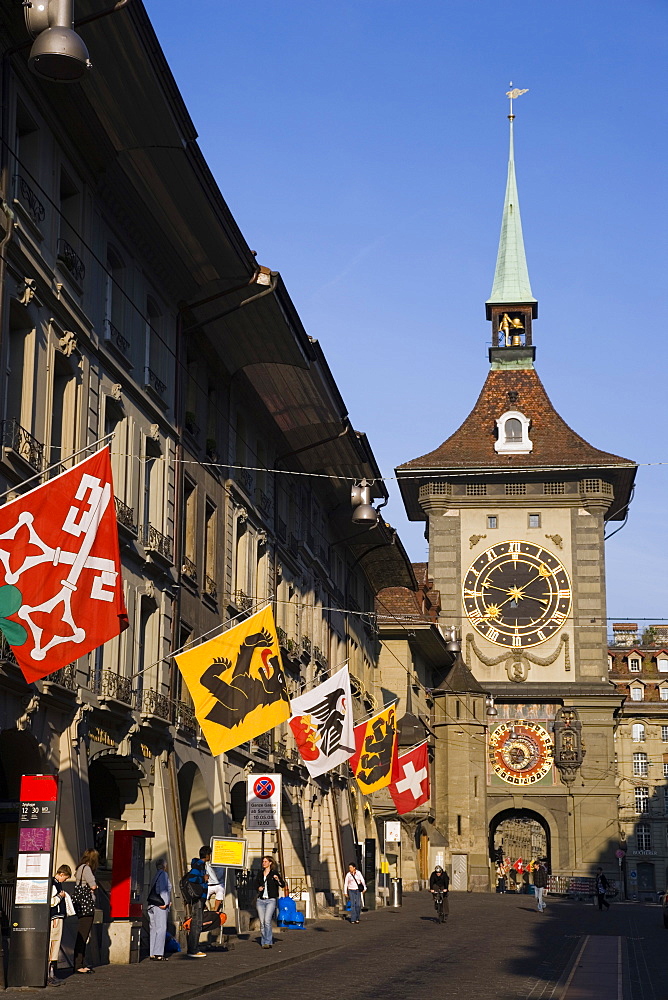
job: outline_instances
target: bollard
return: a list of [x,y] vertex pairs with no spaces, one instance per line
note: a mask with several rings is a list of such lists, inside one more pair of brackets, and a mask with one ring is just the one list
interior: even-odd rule
[[398,908],[402,906],[402,878],[392,878],[390,881],[390,893],[388,905],[393,908]]

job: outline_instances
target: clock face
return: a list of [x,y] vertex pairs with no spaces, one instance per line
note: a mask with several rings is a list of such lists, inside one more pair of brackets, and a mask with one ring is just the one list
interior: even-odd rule
[[482,552],[468,570],[463,585],[463,603],[467,616],[478,633],[498,645],[517,648],[539,645],[553,636],[567,621],[571,606],[571,586],[567,571],[555,556],[538,544],[525,541],[503,541]]
[[551,740],[546,730],[538,724],[519,720],[520,721],[502,723],[494,729],[489,738],[489,759],[494,771],[502,780],[514,785],[528,785],[537,782],[551,770],[553,757]]

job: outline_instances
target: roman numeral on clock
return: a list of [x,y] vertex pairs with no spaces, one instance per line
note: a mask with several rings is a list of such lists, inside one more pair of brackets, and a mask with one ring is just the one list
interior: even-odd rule
[[487,634],[487,638],[494,642],[498,639],[499,631],[493,628],[489,628]]

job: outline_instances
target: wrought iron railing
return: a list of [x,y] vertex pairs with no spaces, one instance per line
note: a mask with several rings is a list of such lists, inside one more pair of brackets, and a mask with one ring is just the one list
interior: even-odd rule
[[287,632],[281,627],[277,627],[277,635],[280,646],[286,646],[287,640]]
[[145,386],[156,392],[159,396],[163,396],[167,388],[167,386],[157,375],[153,370],[146,366],[145,371]]
[[8,662],[16,665],[17,661],[12,648],[7,641],[3,634],[0,638],[0,661]]
[[49,683],[54,683],[72,692],[78,691],[77,672],[77,662],[75,661],[48,675],[46,679]]
[[74,279],[80,284],[84,281],[86,272],[84,263],[74,249],[62,236],[57,243],[57,257],[71,274]]
[[118,522],[135,534],[137,533],[137,526],[134,520],[134,509],[122,502],[116,495],[114,498],[115,503],[116,517]]
[[298,539],[292,532],[289,536],[288,545],[289,552],[294,556],[297,556],[299,551],[299,543]]
[[143,537],[143,543],[146,549],[156,553],[168,561],[172,561],[172,540],[160,532],[150,523],[144,526]]
[[141,698],[141,713],[147,716],[153,716],[167,721],[171,721],[173,714],[173,703],[169,697],[152,689],[148,689],[143,691]]
[[328,663],[328,659],[323,650],[318,646],[313,646],[313,655],[316,662],[322,667],[326,667]]
[[45,207],[25,179],[18,174],[15,179],[16,183],[16,191],[18,199],[28,211],[37,225],[44,221],[46,213]]
[[312,647],[311,639],[307,636],[303,636],[301,642],[302,648],[306,653],[310,654]]
[[276,522],[276,533],[278,537],[281,541],[286,541],[287,537],[287,527],[286,522],[279,517],[277,517]]
[[265,516],[269,516],[272,506],[272,501],[270,496],[260,489],[256,489],[256,504]]
[[175,702],[175,714],[174,721],[176,726],[184,732],[194,734],[197,732],[197,721],[195,716],[193,707],[182,701]]
[[204,593],[213,600],[216,601],[218,596],[218,593],[216,581],[210,576],[206,575],[205,578],[204,589]]
[[195,420],[195,414],[189,411],[186,411],[184,421],[185,428],[191,436],[197,438],[200,433],[200,429]]
[[44,445],[18,423],[15,417],[2,421],[2,444],[6,447],[11,448],[35,470],[39,471],[43,468]]
[[187,556],[183,556],[182,561],[182,570],[181,568],[182,575],[186,577],[193,582],[197,582],[197,570],[195,562]]
[[251,752],[256,756],[267,759],[273,748],[273,742],[271,733],[264,733],[251,742]]
[[114,346],[123,356],[128,357],[130,353],[131,343],[107,317],[104,322],[105,332],[105,340],[113,344]]
[[247,611],[251,609],[254,603],[253,598],[245,594],[243,590],[236,590],[233,596],[235,605],[241,611]]
[[294,748],[288,747],[283,741],[275,741],[273,745],[273,750],[274,756],[287,761],[295,763],[301,759],[298,751]]
[[253,475],[249,470],[243,469],[239,469],[235,471],[237,480],[247,493],[252,497],[253,485]]
[[132,705],[133,701],[133,695],[132,682],[129,677],[125,677],[111,670],[104,669],[95,680],[94,685],[94,693],[103,698],[107,698],[112,699],[127,705]]

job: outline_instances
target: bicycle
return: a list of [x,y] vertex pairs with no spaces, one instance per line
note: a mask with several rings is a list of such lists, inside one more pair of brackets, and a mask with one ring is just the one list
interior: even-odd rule
[[433,892],[435,908],[437,912],[437,922],[442,923],[446,923],[446,916],[444,910],[444,902],[446,893],[442,890],[434,890]]

